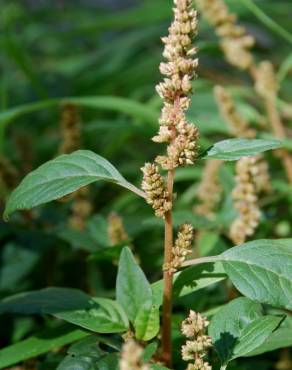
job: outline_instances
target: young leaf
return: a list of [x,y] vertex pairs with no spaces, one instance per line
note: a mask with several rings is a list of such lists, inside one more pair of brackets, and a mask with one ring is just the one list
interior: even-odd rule
[[18,343],[9,346],[0,350],[0,369],[6,368],[28,359],[62,347],[68,344],[83,338],[89,335],[87,331],[74,328],[74,326],[66,324],[54,329],[48,328]]
[[[258,240],[246,243],[240,246],[233,247],[218,257],[222,261],[224,269],[235,286],[241,293],[251,299],[278,307],[292,310],[292,248],[287,244],[287,238],[282,245],[281,240]],[[290,240],[290,245],[292,244],[292,240]]]
[[136,335],[138,339],[149,340],[158,334],[159,326],[159,306],[155,304],[151,287],[141,268],[137,264],[129,248],[125,247],[122,252],[120,258],[116,289],[117,300],[124,309],[127,314],[129,319],[133,324],[136,331]]
[[282,141],[278,140],[249,139],[228,139],[214,144],[211,148],[208,149],[206,153],[203,153],[203,159],[217,159],[229,161],[234,161],[246,156],[253,156],[265,151],[276,149],[280,148],[282,145]]
[[128,330],[128,320],[121,306],[116,302],[109,299],[99,298],[92,298],[84,293],[75,289],[57,288],[48,288],[38,291],[18,294],[7,298],[0,302],[0,312],[9,312],[27,314],[50,314],[58,318],[82,327],[89,330],[101,333],[116,333]]
[[62,197],[75,191],[82,187],[94,182],[101,180],[115,183],[132,191],[144,197],[144,193],[126,180],[106,159],[90,151],[84,150],[79,150],[68,155],[62,155],[44,164],[34,171],[25,177],[18,187],[13,191],[7,203],[3,218],[7,219],[11,213],[17,210],[22,210],[29,209]]
[[243,297],[235,300],[226,305],[215,314],[211,322],[209,329],[209,334],[219,355],[221,363],[226,365],[230,361],[235,358],[245,356],[258,347],[267,339],[280,323],[282,319],[281,317],[269,316],[263,316],[261,305],[248,299]]

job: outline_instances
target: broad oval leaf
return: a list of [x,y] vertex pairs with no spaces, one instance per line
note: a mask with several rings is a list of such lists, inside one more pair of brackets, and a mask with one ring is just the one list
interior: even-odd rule
[[229,139],[216,143],[203,154],[203,158],[210,159],[218,159],[228,161],[234,161],[246,156],[253,156],[265,151],[281,148],[283,144],[281,140],[247,139]]
[[221,363],[226,365],[231,360],[239,357],[248,356],[249,353],[259,347],[271,334],[281,322],[282,317],[270,316],[263,316],[261,305],[247,298],[243,297],[234,300],[223,307],[213,316],[209,329],[209,334],[219,355]]
[[128,330],[128,319],[122,307],[116,302],[109,299],[99,298],[93,298],[82,292],[75,289],[59,288],[47,288],[42,290],[18,294],[7,298],[0,302],[0,312],[9,312],[27,314],[48,314],[86,329],[100,333],[118,333]]
[[126,180],[116,169],[110,162],[93,152],[85,150],[79,150],[67,155],[62,155],[52,160],[47,162],[26,176],[20,184],[12,193],[7,203],[3,218],[7,219],[11,213],[17,210],[21,210],[30,209],[36,206],[55,200],[73,192],[80,188],[96,181],[102,180],[115,183],[132,191],[144,197],[144,193]]
[[219,258],[222,261],[224,269],[235,286],[241,293],[251,299],[278,307],[284,308],[292,310],[292,238],[289,246],[286,238],[282,245],[281,240],[258,240],[246,243],[240,246],[234,247],[220,255]]
[[123,249],[120,257],[116,292],[118,301],[127,314],[129,319],[133,324],[135,328],[136,338],[143,340],[150,340],[156,336],[159,330],[159,306],[156,302],[150,285],[142,269],[138,266],[132,253],[128,247]]

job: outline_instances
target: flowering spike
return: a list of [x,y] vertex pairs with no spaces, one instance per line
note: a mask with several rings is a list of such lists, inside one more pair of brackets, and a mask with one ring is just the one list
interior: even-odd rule
[[258,204],[255,181],[258,171],[256,163],[257,159],[253,157],[243,157],[236,163],[236,174],[237,172],[236,180],[237,184],[232,194],[235,207],[239,213],[239,217],[232,223],[230,230],[230,236],[233,242],[237,244],[241,244],[245,242],[246,238],[252,236],[259,223],[260,217],[260,210]]
[[171,209],[172,205],[165,187],[165,183],[163,177],[160,175],[158,167],[154,164],[146,163],[142,169],[143,175],[142,189],[146,192],[146,200],[148,204],[150,204],[155,211],[155,215],[158,217],[164,218],[165,213]]
[[196,75],[195,71],[198,65],[198,59],[194,59],[192,55],[196,54],[196,49],[192,47],[192,37],[197,33],[197,14],[192,8],[192,0],[175,0],[174,20],[169,29],[169,35],[161,39],[165,45],[163,55],[167,61],[160,64],[160,71],[165,77],[164,81],[157,85],[156,89],[158,93],[163,100],[164,104],[159,122],[160,126],[159,133],[152,139],[156,142],[168,142],[167,155],[157,157],[156,162],[160,164],[165,170],[171,170],[179,166],[181,166],[193,164],[198,152],[198,140],[199,134],[197,128],[186,121],[185,112],[189,108],[190,100],[189,95],[192,91],[192,81]]
[[212,345],[212,339],[204,333],[209,323],[202,315],[191,310],[188,318],[182,322],[181,330],[183,335],[190,339],[186,341],[186,344],[182,346],[182,357],[184,361],[194,361],[194,363],[188,365],[187,370],[210,370],[212,369],[208,362],[203,361],[207,351]]
[[247,69],[253,65],[254,61],[250,49],[255,43],[253,36],[247,34],[245,28],[236,24],[237,18],[235,14],[230,14],[228,9],[223,0],[196,0],[199,7],[206,19],[215,27],[216,33],[220,39],[221,47],[229,63],[243,70]]

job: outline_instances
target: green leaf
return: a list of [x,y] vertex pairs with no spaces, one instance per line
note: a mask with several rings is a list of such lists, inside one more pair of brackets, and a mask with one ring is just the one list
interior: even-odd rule
[[48,328],[18,343],[9,346],[0,350],[0,369],[6,368],[25,360],[35,357],[50,351],[55,350],[89,335],[88,331],[77,329],[68,324],[65,324],[60,327],[51,329]]
[[287,348],[292,346],[292,319],[291,317],[287,317],[281,324],[279,328],[270,335],[264,343],[253,351],[249,353],[249,356],[254,356],[262,354],[268,352],[276,350],[282,348]]
[[153,303],[149,311],[149,309],[145,309],[143,308],[139,310],[135,320],[134,322],[134,326],[136,330],[136,337],[141,340],[148,341],[152,339],[156,336],[159,331],[160,327],[160,321],[159,306],[154,304]]
[[93,335],[86,338],[79,342],[72,345],[68,351],[68,355],[64,359],[58,366],[57,370],[83,370],[118,369],[118,360],[117,355],[113,353],[109,354],[100,348],[99,344],[102,343],[107,345],[110,344],[111,350],[117,350],[116,346],[112,346],[111,340],[105,340],[100,336]]
[[[226,274],[220,262],[214,263],[209,263],[197,265],[192,266],[174,274],[173,283],[173,298],[175,299],[187,295],[204,288],[208,286],[219,282],[226,279]],[[156,301],[159,306],[162,305],[163,295],[163,282],[164,281],[160,280],[152,284],[153,292],[156,298]]]
[[156,352],[158,348],[158,342],[154,341],[154,342],[148,344],[145,348],[143,353],[143,357],[142,358],[143,362],[147,362],[146,363],[150,361],[152,357]]
[[122,252],[120,258],[117,280],[116,289],[117,300],[124,309],[129,319],[135,327],[137,339],[149,340],[157,335],[159,328],[159,306],[155,303],[151,287],[141,268],[137,264],[133,255],[129,248],[125,247]]
[[17,210],[30,209],[34,207],[62,197],[75,191],[80,188],[96,181],[102,180],[115,183],[143,196],[143,192],[125,180],[123,176],[104,158],[90,151],[84,150],[79,150],[68,155],[62,155],[44,164],[34,171],[25,177],[18,187],[12,193],[5,208],[4,217],[7,219],[10,214]]
[[209,329],[209,334],[218,353],[222,364],[226,364],[233,359],[247,355],[262,344],[267,339],[280,323],[283,318],[272,316],[263,316],[261,305],[246,298],[242,297],[234,300],[223,307],[213,317]]
[[84,107],[103,110],[115,111],[126,114],[149,124],[154,125],[158,117],[158,113],[147,106],[138,102],[125,98],[113,96],[90,96],[86,97],[66,97],[54,99],[50,99],[31,103],[18,106],[1,112],[0,115],[0,130],[7,124],[13,120],[24,115],[37,111],[57,106],[63,102],[71,102]]
[[246,243],[240,246],[235,247],[223,253],[219,258],[222,261],[224,269],[235,286],[241,293],[251,299],[278,307],[292,309],[292,239],[289,246],[286,238],[282,245],[281,240],[258,240]]
[[246,156],[253,156],[265,151],[279,148],[282,146],[282,142],[279,140],[274,140],[252,139],[253,140],[245,139],[230,139],[216,143],[204,153],[202,155],[203,158],[211,159],[217,159],[229,161],[234,161]]
[[165,368],[167,367],[160,365],[155,364],[151,365],[151,370],[170,370],[169,368]]
[[92,298],[84,293],[75,289],[57,288],[47,288],[42,290],[19,294],[6,298],[0,302],[0,312],[9,312],[27,314],[50,314],[58,318],[82,327],[89,330],[101,333],[113,333],[126,331],[128,328],[128,320],[121,306],[116,302],[109,299],[99,298]]

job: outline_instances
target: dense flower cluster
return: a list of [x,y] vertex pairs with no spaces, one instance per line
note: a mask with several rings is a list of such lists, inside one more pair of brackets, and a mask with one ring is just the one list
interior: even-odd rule
[[172,249],[173,258],[170,264],[164,266],[164,269],[169,271],[173,273],[177,271],[181,267],[187,256],[191,253],[192,245],[194,237],[194,230],[191,224],[183,224],[180,228],[174,245]]
[[131,339],[128,339],[124,344],[122,348],[121,355],[120,364],[119,362],[120,368],[120,370],[150,370],[150,366],[147,364],[143,364],[141,360],[143,353],[143,349],[135,340]]
[[75,104],[69,103],[64,103],[62,107],[61,119],[60,123],[62,140],[60,145],[59,152],[62,154],[68,154],[80,148],[81,144],[80,142],[81,140],[81,121],[78,108]]
[[207,353],[207,350],[212,346],[212,342],[210,337],[205,334],[206,329],[209,323],[202,315],[191,310],[188,318],[182,322],[181,330],[183,335],[188,338],[185,345],[182,346],[182,357],[184,361],[194,361],[193,363],[188,365],[187,370],[210,370],[213,368],[204,359]]
[[221,197],[222,189],[219,182],[218,177],[220,168],[222,165],[222,161],[218,160],[210,160],[207,161],[202,173],[202,179],[198,186],[197,191],[197,197],[200,202],[199,204],[195,206],[194,210],[196,213],[211,219],[214,218],[214,210],[220,201]]
[[146,199],[147,203],[153,207],[156,216],[164,218],[165,213],[171,209],[172,205],[170,199],[169,201],[169,196],[166,190],[164,178],[162,176],[159,172],[158,166],[150,163],[146,163],[142,169],[143,175],[142,189],[146,192]]
[[[154,161],[165,170],[172,171],[177,167],[193,164],[198,154],[198,143],[199,133],[197,127],[187,121],[186,112],[190,104],[190,98],[189,96],[192,92],[192,81],[196,75],[195,71],[198,65],[198,59],[193,58],[197,51],[192,45],[192,39],[197,31],[197,13],[192,7],[192,0],[174,0],[174,20],[169,28],[169,35],[161,39],[165,45],[163,55],[167,62],[160,63],[160,71],[165,77],[163,81],[157,85],[156,89],[163,101],[163,106],[159,122],[160,126],[158,134],[153,137],[153,141],[161,143],[167,143],[166,155],[160,155]],[[142,187],[146,194],[146,200],[154,208],[156,216],[164,218],[166,212],[170,210],[172,206],[172,198],[166,190],[163,178],[159,173],[159,168],[154,164],[146,164],[142,169],[144,175]]]
[[111,245],[117,245],[124,241],[130,240],[129,239],[129,237],[125,229],[122,218],[121,218],[117,213],[113,212],[108,216],[108,235]]
[[198,145],[197,143],[199,134],[197,129],[194,125],[187,122],[185,112],[188,108],[190,102],[189,95],[192,91],[192,81],[195,76],[195,70],[198,64],[198,60],[192,58],[196,53],[196,49],[192,47],[192,37],[196,34],[197,28],[197,17],[196,13],[192,8],[192,0],[175,0],[174,16],[174,20],[169,29],[169,35],[161,39],[165,45],[163,55],[168,62],[160,64],[160,72],[166,77],[157,87],[157,91],[163,100],[164,104],[159,122],[160,126],[159,133],[152,139],[157,142],[165,142],[169,143],[166,156],[159,156],[156,160],[165,170],[170,170],[183,165],[193,164],[197,155]]
[[257,190],[256,188],[255,179],[258,173],[257,160],[255,157],[243,157],[237,162],[236,169],[237,176],[236,177],[236,186],[233,191],[232,195],[235,207],[239,214],[239,216],[232,224],[230,230],[230,236],[233,242],[238,245],[244,243],[247,237],[249,237],[253,235],[259,223],[260,217],[260,210],[258,204]]
[[84,230],[86,225],[86,221],[92,212],[92,206],[89,197],[89,187],[84,187],[75,192],[74,195],[74,200],[71,209],[72,213],[69,219],[69,226],[74,229],[79,230]]
[[237,137],[252,138],[256,138],[256,130],[249,127],[249,124],[242,116],[237,110],[231,96],[226,89],[221,86],[216,86],[214,90],[214,94],[221,114],[224,119],[228,124],[233,134]]
[[[224,88],[220,86],[216,86],[214,91],[218,106],[222,116],[229,125],[233,133],[237,137],[242,138],[246,138],[251,139],[256,137],[256,130],[249,127],[249,123],[243,118],[237,110],[235,105],[230,94]],[[264,192],[269,192],[271,188],[269,172],[269,168],[268,164],[262,155],[257,155],[255,158],[255,165],[257,169],[257,175],[254,179],[257,193]]]
[[252,36],[247,34],[244,27],[237,25],[237,18],[235,14],[230,14],[228,8],[223,0],[195,0],[206,19],[215,27],[216,33],[220,39],[220,44],[225,56],[229,63],[243,70],[248,69],[254,62],[250,49],[254,44],[255,40]]
[[274,98],[277,96],[278,90],[279,88],[276,76],[273,65],[271,62],[267,61],[263,61],[256,67],[255,74],[255,89],[259,96],[260,96],[265,99]]

